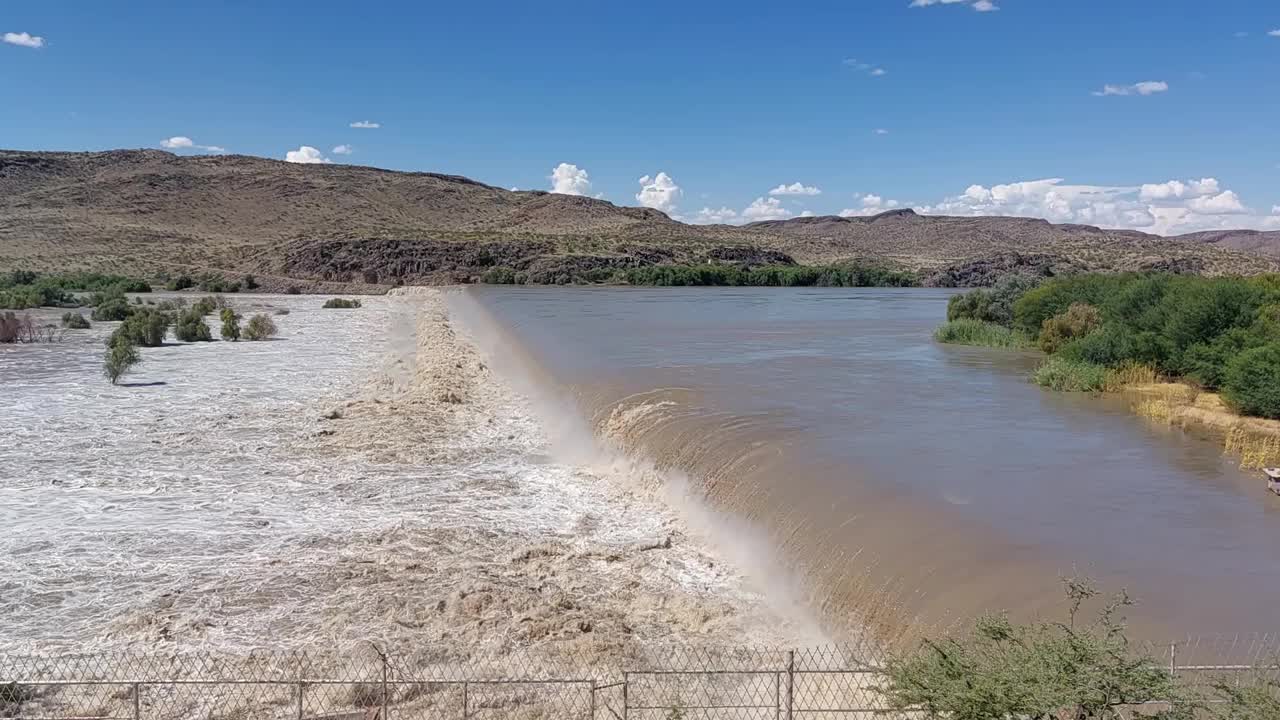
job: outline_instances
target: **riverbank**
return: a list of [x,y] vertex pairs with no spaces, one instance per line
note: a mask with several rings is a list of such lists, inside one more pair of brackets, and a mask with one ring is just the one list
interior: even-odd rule
[[1172,382],[1129,384],[1117,390],[1132,402],[1133,412],[1157,422],[1204,433],[1221,439],[1225,452],[1239,457],[1241,468],[1256,469],[1280,465],[1280,420],[1274,420],[1242,416],[1225,404],[1218,393],[1204,392],[1186,383]]

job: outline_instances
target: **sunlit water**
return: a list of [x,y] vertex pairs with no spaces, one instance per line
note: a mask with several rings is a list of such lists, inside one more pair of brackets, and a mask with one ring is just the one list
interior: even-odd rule
[[1256,476],[1241,472],[1213,439],[1149,424],[1118,399],[1048,392],[1026,381],[1036,354],[938,345],[930,332],[945,316],[947,291],[860,289],[582,289],[484,288],[470,291],[554,382],[577,395],[582,411],[616,441],[702,480],[706,496],[769,532],[776,547],[809,583],[813,604],[836,616],[857,611],[872,588],[891,598],[903,617],[942,619],[1002,608],[1025,614],[1061,609],[1060,576],[1091,575],[1107,590],[1129,589],[1142,603],[1133,612],[1137,628],[1156,637],[1188,632],[1275,630],[1274,601],[1280,597],[1280,503]]

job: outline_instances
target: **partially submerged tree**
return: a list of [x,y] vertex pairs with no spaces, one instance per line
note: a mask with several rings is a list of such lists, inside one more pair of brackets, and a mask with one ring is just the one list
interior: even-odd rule
[[202,313],[195,307],[180,314],[175,325],[174,334],[177,339],[183,342],[203,342],[212,340],[212,335]]
[[221,336],[223,340],[232,341],[240,340],[241,330],[239,323],[239,317],[230,307],[221,309],[220,318],[222,323],[221,328]]
[[248,322],[243,333],[245,338],[252,341],[265,340],[275,335],[279,331],[269,315],[259,313],[253,316]]
[[107,348],[104,361],[104,374],[113,385],[118,383],[121,378],[141,359],[135,346],[127,336],[119,336]]

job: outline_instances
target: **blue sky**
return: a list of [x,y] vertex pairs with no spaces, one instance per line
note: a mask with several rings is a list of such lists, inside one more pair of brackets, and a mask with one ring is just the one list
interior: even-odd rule
[[[834,2],[633,3],[229,2],[206,3],[7,0],[0,10],[0,147],[69,150],[159,146],[168,138],[189,138],[192,145],[275,158],[309,159],[461,174],[504,187],[551,190],[553,170],[562,164],[560,188],[631,205],[643,202],[689,221],[740,221],[804,213],[865,213],[908,204],[928,212],[1022,214],[1163,232],[1230,226],[1280,227],[1280,32],[1280,2],[1233,0],[869,0]],[[365,119],[379,128],[352,128]]]

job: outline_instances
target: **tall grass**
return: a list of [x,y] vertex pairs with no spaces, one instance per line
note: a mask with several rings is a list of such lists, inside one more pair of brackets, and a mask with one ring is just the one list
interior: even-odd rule
[[1237,425],[1228,432],[1224,445],[1224,452],[1241,456],[1240,467],[1244,469],[1256,469],[1267,467],[1280,466],[1280,436],[1250,430],[1242,425]]
[[1107,385],[1107,368],[1092,363],[1069,360],[1052,355],[1033,374],[1032,379],[1039,385],[1054,390],[1072,392],[1100,392],[1105,390]]
[[1160,382],[1160,375],[1152,365],[1128,361],[1117,367],[1108,369],[1107,371],[1104,389],[1108,392],[1118,392],[1127,387],[1133,386],[1150,385]]
[[1007,348],[1031,348],[1031,342],[1028,336],[1020,331],[1016,331],[997,324],[964,318],[950,321],[938,327],[934,333],[934,339],[942,343]]

